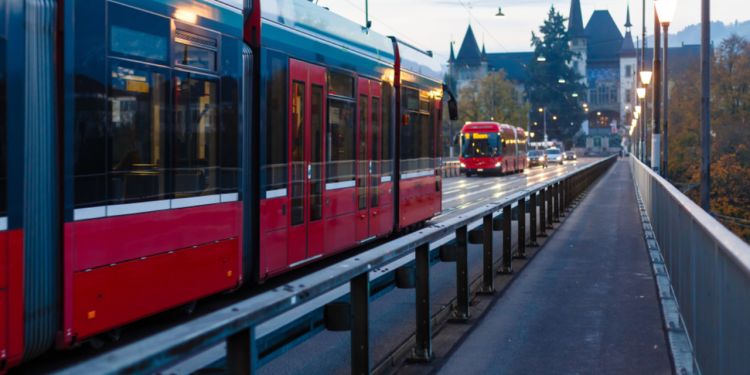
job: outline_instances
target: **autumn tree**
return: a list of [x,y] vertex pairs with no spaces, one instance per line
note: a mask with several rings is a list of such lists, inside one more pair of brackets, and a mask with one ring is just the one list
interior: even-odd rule
[[[722,42],[713,52],[711,92],[711,131],[712,135],[711,154],[712,183],[711,188],[711,213],[729,228],[750,242],[750,44],[743,38],[733,35]],[[700,179],[700,111],[695,110],[700,107],[700,86],[698,61],[694,61],[674,76],[670,93],[670,126],[668,175],[671,181],[696,202],[698,199],[698,187]]]
[[459,93],[459,120],[461,124],[472,121],[493,121],[525,127],[527,123],[528,104],[524,103],[522,95],[511,81],[507,80],[504,71],[490,73],[482,79],[474,80],[462,88]]

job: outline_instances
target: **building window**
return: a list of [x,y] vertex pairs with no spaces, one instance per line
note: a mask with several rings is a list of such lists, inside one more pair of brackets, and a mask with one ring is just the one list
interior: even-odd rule
[[626,65],[625,68],[625,76],[626,78],[630,78],[632,75],[632,66],[630,65]]
[[626,89],[625,94],[625,102],[629,104],[630,102],[631,104],[631,99],[632,93],[631,89]]

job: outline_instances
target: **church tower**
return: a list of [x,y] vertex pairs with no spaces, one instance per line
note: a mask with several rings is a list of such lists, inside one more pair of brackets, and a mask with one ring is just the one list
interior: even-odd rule
[[571,50],[575,55],[572,60],[572,66],[578,73],[582,77],[580,82],[586,85],[587,83],[587,41],[583,24],[580,0],[572,0],[569,16],[568,32],[570,37],[570,46]]
[[633,43],[631,30],[630,11],[628,3],[626,23],[624,24],[626,31],[620,51],[620,85],[619,89],[620,107],[620,123],[628,127],[636,103],[635,98],[635,90],[637,82],[637,53]]

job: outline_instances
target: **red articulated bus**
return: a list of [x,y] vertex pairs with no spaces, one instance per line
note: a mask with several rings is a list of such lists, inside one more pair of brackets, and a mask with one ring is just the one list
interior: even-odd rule
[[527,167],[527,138],[525,130],[510,125],[493,122],[470,122],[465,124],[461,132],[461,151],[459,158],[462,172],[469,176],[474,174],[491,173],[509,174],[524,171]]

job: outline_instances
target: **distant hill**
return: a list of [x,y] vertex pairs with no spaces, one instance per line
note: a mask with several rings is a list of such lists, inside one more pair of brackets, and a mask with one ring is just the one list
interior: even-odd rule
[[[750,21],[745,21],[741,22],[735,21],[734,23],[726,24],[719,21],[711,22],[711,38],[715,46],[732,34],[736,34],[750,40]],[[700,24],[693,24],[676,33],[670,32],[669,45],[674,46],[682,44],[700,44],[701,34]],[[653,46],[653,35],[648,36],[648,46]]]

